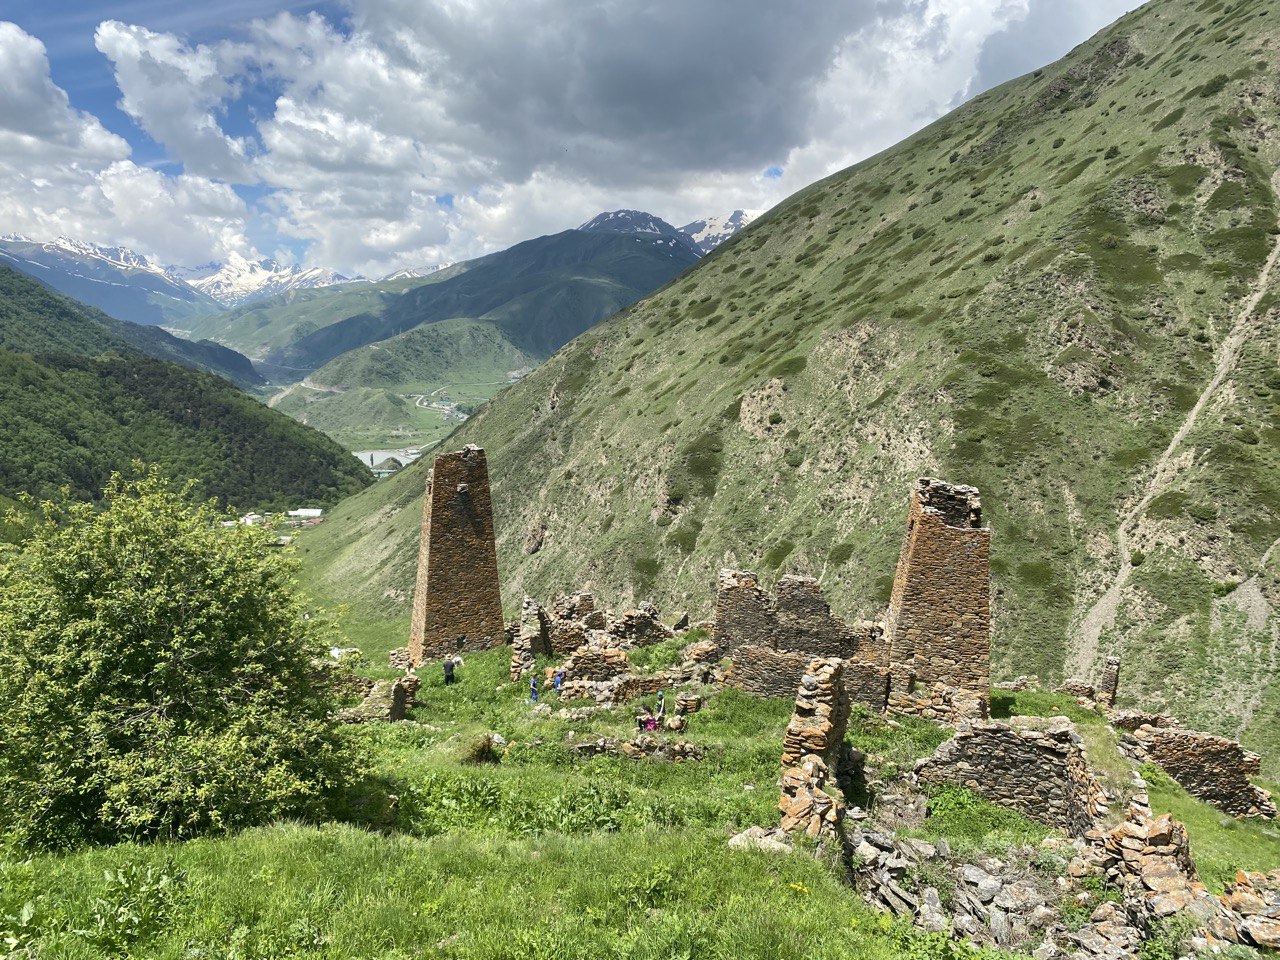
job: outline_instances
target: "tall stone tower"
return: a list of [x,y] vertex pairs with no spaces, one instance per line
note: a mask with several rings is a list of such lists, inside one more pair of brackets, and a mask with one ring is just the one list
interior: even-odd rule
[[438,456],[427,481],[418,568],[408,654],[413,665],[462,650],[475,651],[501,646],[505,642],[487,464],[484,450],[469,444],[465,449]]
[[988,714],[990,693],[990,531],[981,526],[981,506],[977,489],[922,477],[912,495],[906,534],[895,577],[886,625],[891,675],[888,709],[947,720]]

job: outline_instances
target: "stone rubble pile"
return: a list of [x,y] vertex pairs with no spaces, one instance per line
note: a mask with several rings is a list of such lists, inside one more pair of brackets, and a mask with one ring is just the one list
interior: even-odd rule
[[[1020,861],[984,858],[972,864],[954,860],[946,842],[931,843],[913,838],[901,839],[875,829],[856,829],[848,838],[855,866],[855,885],[871,905],[914,921],[928,932],[946,932],[980,946],[994,946],[1004,949],[1026,949],[1035,939],[1063,933],[1058,906],[1063,892],[1033,870],[1028,864],[1033,851],[1024,851]],[[914,877],[924,863],[929,865],[931,877],[945,878],[948,892],[946,907],[937,886],[919,886]]]
[[781,814],[780,829],[785,834],[803,833],[812,838],[841,840],[845,810],[843,802],[823,789],[830,777],[830,769],[820,755],[808,754],[797,764],[784,770],[779,784],[781,792],[779,808]]
[[620,755],[635,759],[646,758],[666,762],[697,761],[702,760],[702,752],[695,744],[682,740],[668,741],[649,735],[641,734],[628,741],[612,737],[602,737],[573,744],[570,749],[575,754],[582,757],[592,757],[604,755]]
[[1280,952],[1280,868],[1267,874],[1238,872],[1234,882],[1227,884],[1221,897],[1219,910],[1207,929],[1211,943],[1216,940]]
[[368,694],[359,705],[342,709],[335,714],[335,719],[341,723],[396,722],[404,719],[411,702],[411,697],[416,694],[419,683],[417,676],[408,675],[394,680],[381,680],[374,682]]

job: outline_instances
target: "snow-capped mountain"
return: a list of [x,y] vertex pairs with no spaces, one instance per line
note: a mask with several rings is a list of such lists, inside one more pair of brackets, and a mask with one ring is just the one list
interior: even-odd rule
[[432,275],[453,266],[453,261],[429,266],[402,269],[388,274],[379,278],[378,282],[406,279],[416,279]]
[[364,280],[364,278],[349,278],[325,268],[304,268],[298,265],[286,266],[270,258],[252,261],[232,252],[225,263],[208,265],[217,269],[202,276],[191,276],[188,281],[193,287],[227,307],[237,307],[247,303],[290,291],[323,287]]
[[701,252],[690,238],[665,220],[643,211],[627,210],[619,210],[599,214],[576,229],[585,232],[600,232],[623,233],[665,237],[669,239],[673,246],[685,247],[700,256]]
[[703,254],[708,253],[755,219],[757,214],[739,209],[726,217],[712,217],[694,221],[680,228],[680,232],[690,237]]
[[60,292],[121,320],[153,325],[171,324],[194,315],[220,309],[217,304],[157,262],[126,247],[100,245],[64,237],[49,242],[15,234],[0,237],[0,261]]

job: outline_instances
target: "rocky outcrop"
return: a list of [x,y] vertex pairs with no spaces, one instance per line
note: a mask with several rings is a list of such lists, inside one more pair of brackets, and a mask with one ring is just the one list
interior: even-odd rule
[[1043,722],[1030,718],[1018,718],[1012,723],[990,722],[961,724],[954,736],[939,747],[933,756],[918,762],[915,772],[921,784],[951,783],[968,788],[998,804],[1012,808],[1032,818],[1079,837],[1094,827],[1097,817],[1106,812],[1105,795],[1090,770],[1081,739],[1066,719]]
[[393,680],[380,680],[375,682],[370,692],[359,705],[339,710],[334,717],[340,723],[363,723],[383,721],[393,722],[403,720],[408,709],[411,691],[416,694],[419,681],[415,675]]
[[1189,793],[1216,806],[1233,816],[1275,818],[1278,811],[1269,792],[1253,785],[1249,780],[1260,773],[1262,758],[1244,749],[1237,741],[1203,732],[1141,726],[1130,735],[1145,757],[1160,766]]

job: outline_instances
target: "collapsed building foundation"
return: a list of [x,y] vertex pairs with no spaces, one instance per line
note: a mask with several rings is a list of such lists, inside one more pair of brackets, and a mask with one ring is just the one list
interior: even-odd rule
[[888,687],[888,653],[881,625],[868,621],[849,624],[832,614],[817,579],[787,574],[778,581],[775,598],[764,590],[755,574],[747,571],[721,570],[718,582],[714,643],[716,654],[733,660],[724,678],[725,685],[763,696],[791,696],[814,657],[837,658],[844,661],[840,677],[849,698],[880,712],[886,706]]

